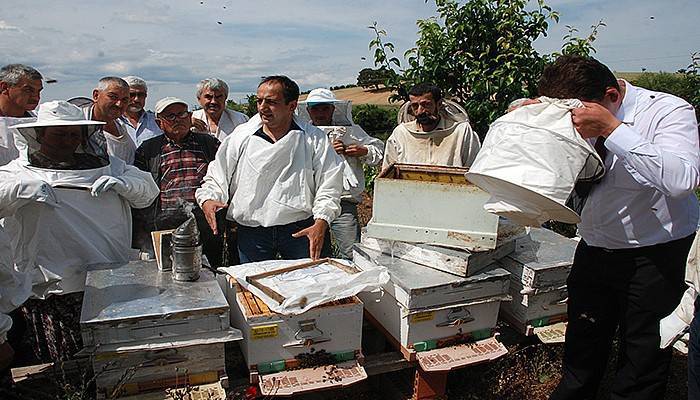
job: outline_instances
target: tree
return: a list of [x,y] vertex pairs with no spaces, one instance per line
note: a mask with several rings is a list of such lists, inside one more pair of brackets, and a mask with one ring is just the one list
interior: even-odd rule
[[245,103],[237,103],[232,100],[228,100],[226,106],[227,108],[244,113],[248,116],[251,117],[257,113],[257,98],[255,94],[250,94],[246,96]]
[[358,75],[357,81],[357,85],[367,89],[371,89],[374,88],[375,90],[379,89],[380,85],[384,85],[385,81],[392,72],[383,67],[375,69],[369,68],[365,68],[360,71]]
[[438,16],[418,21],[419,35],[415,46],[404,54],[406,68],[402,70],[400,60],[392,56],[394,45],[384,41],[385,31],[378,28],[376,23],[371,27],[377,36],[370,43],[370,47],[375,49],[375,64],[392,70],[395,74],[387,79],[387,84],[395,89],[402,98],[413,84],[420,82],[432,82],[442,87],[446,94],[464,105],[476,130],[483,136],[486,132],[488,125],[505,111],[509,102],[515,99],[535,95],[538,78],[547,60],[535,50],[532,44],[538,37],[546,35],[550,20],[558,21],[558,13],[554,11],[541,0],[536,1],[534,10],[527,10],[528,0],[471,0],[461,5],[457,0],[435,0]]

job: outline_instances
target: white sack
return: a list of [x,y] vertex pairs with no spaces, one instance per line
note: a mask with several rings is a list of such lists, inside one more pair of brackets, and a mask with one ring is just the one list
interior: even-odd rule
[[[310,259],[300,259],[298,260],[273,260],[250,263],[229,267],[220,268],[219,270],[235,278],[239,284],[259,298],[274,312],[285,315],[295,315],[303,313],[314,307],[333,301],[349,297],[364,291],[369,291],[377,289],[389,281],[389,275],[385,267],[379,267],[362,271],[356,274],[349,274],[329,264],[323,264],[284,273],[259,280],[259,282],[285,297],[285,301],[281,304],[268,296],[256,287],[246,281],[246,277],[270,271],[282,269],[294,265],[310,261]],[[352,264],[346,260],[334,259],[336,261],[350,266]]]
[[568,223],[579,223],[581,217],[565,205],[577,180],[597,180],[604,174],[603,162],[590,144],[580,136],[573,126],[570,111],[584,105],[576,99],[563,100],[540,97],[541,103],[521,107],[501,117],[492,124],[476,159],[466,175],[467,179],[489,193],[492,197],[483,207],[489,212],[508,218],[521,225],[538,226],[550,219]]

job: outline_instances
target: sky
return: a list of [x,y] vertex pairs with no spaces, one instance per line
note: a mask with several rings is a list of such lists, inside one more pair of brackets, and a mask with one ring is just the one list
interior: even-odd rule
[[[149,83],[148,108],[164,96],[177,96],[195,105],[196,82],[207,77],[218,77],[227,81],[231,89],[230,98],[239,101],[248,93],[253,93],[261,76],[283,73],[295,80],[303,90],[354,83],[360,69],[374,66],[368,45],[374,34],[368,27],[375,21],[388,32],[387,40],[395,43],[398,55],[413,46],[417,37],[416,20],[436,16],[434,2],[421,0],[321,0],[262,0],[252,1],[230,0],[70,0],[1,0],[0,29],[0,64],[27,63],[58,83],[45,84],[42,101],[89,95],[100,77],[138,75]],[[675,71],[689,64],[692,52],[700,50],[700,5],[697,0],[548,0],[548,4],[561,13],[560,23],[551,25],[547,36],[537,40],[534,45],[541,54],[559,50],[568,25],[576,26],[582,36],[588,33],[591,25],[602,19],[605,23],[594,46],[597,50],[596,57],[615,71]]]

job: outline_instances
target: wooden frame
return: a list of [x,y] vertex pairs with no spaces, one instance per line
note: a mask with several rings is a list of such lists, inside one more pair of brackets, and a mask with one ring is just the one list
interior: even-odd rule
[[283,303],[286,298],[275,291],[259,282],[260,279],[282,274],[288,272],[323,264],[328,264],[337,268],[351,275],[359,273],[361,271],[355,267],[346,265],[330,258],[326,258],[317,260],[306,262],[271,271],[266,272],[254,275],[247,276],[246,281],[260,290],[268,296],[279,303]]

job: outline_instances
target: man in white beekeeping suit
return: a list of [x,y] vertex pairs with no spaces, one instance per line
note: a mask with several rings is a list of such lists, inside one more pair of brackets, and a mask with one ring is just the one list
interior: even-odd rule
[[215,214],[217,210],[228,207],[227,219],[236,222],[238,227],[238,246],[241,263],[269,260],[278,258],[289,259],[329,257],[328,227],[340,213],[340,197],[342,190],[343,166],[342,159],[333,151],[325,132],[295,117],[294,112],[298,104],[299,86],[286,76],[270,76],[263,79],[257,89],[257,103],[258,115],[239,127],[220,146],[215,159],[210,163],[203,184],[196,192],[196,198],[215,235],[218,231]]
[[234,131],[236,127],[248,121],[248,116],[242,113],[227,108],[226,105],[229,92],[229,87],[223,80],[216,78],[208,78],[198,82],[196,96],[199,103],[202,108],[192,113],[192,122],[195,130],[204,133],[208,133],[214,136],[221,142]]
[[[149,173],[141,171],[118,158],[107,155],[106,149],[93,139],[103,122],[87,120],[80,109],[64,101],[53,101],[40,105],[36,122],[16,125],[15,141],[20,152],[19,158],[0,168],[0,200],[6,233],[11,239],[14,262],[18,271],[31,274],[33,299],[28,300],[22,308],[29,331],[35,356],[41,363],[68,359],[82,347],[79,331],[79,318],[87,265],[128,261],[131,254],[131,208],[142,208],[148,206],[160,192]],[[30,201],[43,196],[56,201]]]
[[441,88],[431,84],[423,83],[415,86],[409,91],[410,109],[411,114],[416,117],[415,121],[405,122],[396,127],[387,141],[382,169],[388,168],[392,163],[402,163],[466,167],[471,166],[480,148],[480,141],[467,120],[456,120],[449,114],[444,112]]
[[378,166],[382,161],[384,146],[382,141],[368,135],[359,125],[352,123],[351,102],[338,100],[332,91],[324,88],[318,88],[311,91],[307,97],[305,103],[309,118],[314,125],[320,127],[328,133],[333,147],[337,154],[343,157],[345,166],[344,172],[343,191],[341,198],[341,213],[331,224],[331,231],[335,242],[338,248],[340,258],[352,259],[352,245],[360,241],[360,228],[357,216],[357,204],[361,202],[365,185],[363,165]]
[[33,111],[40,102],[40,93],[43,89],[42,76],[39,72],[30,66],[19,64],[9,64],[0,68],[0,166],[5,165],[20,155],[15,145],[12,130],[9,126],[25,122],[31,122],[35,117]]

